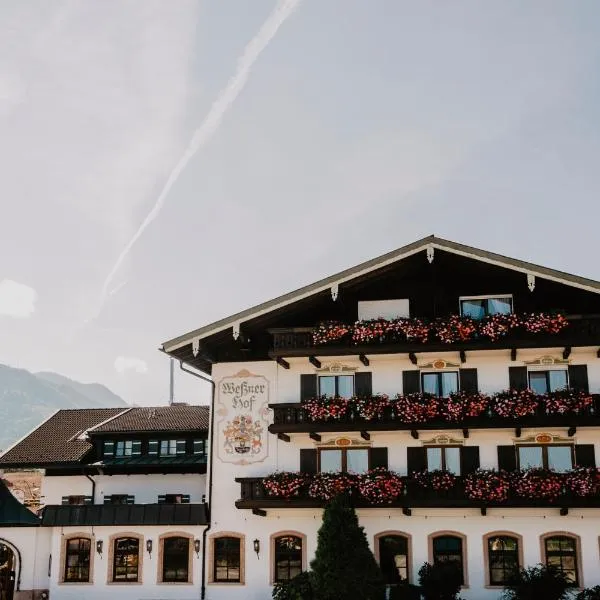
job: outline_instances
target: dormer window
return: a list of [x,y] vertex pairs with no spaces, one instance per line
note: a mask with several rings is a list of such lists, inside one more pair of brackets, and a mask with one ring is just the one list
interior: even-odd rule
[[174,439],[170,440],[160,440],[160,456],[172,456],[177,455],[186,454],[186,440],[179,440]]
[[513,313],[513,303],[511,295],[501,295],[499,296],[485,296],[461,297],[460,302],[461,316],[470,317],[474,319],[479,320],[492,315],[500,315]]
[[320,396],[351,398],[354,394],[354,375],[324,375],[318,377],[319,393]]
[[124,440],[116,442],[115,449],[115,457],[124,457],[137,456],[141,455],[141,440]]

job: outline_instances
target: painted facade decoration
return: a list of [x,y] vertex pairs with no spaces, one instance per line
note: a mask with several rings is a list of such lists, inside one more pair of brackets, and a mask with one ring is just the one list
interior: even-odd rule
[[219,382],[216,414],[220,417],[217,426],[218,442],[216,446],[218,458],[222,462],[245,465],[264,461],[268,455],[268,449],[269,389],[269,382],[265,377],[243,370],[233,376],[224,378]]

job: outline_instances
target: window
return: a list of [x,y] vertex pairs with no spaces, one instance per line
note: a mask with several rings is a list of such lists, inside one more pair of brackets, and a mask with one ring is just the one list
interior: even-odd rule
[[206,445],[205,447],[206,440],[202,439],[200,440],[194,440],[193,443],[193,454],[196,455],[202,455],[206,454]]
[[433,538],[432,544],[433,564],[448,563],[454,563],[460,571],[462,576],[461,583],[464,584],[463,544],[463,540],[459,537],[451,535],[444,535]]
[[190,539],[183,537],[171,537],[163,539],[162,582],[188,582],[189,574]]
[[91,542],[89,538],[74,538],[66,541],[65,556],[65,563],[64,582],[90,582],[90,568]]
[[113,576],[113,582],[138,582],[139,555],[139,539],[135,538],[119,538],[114,541]]
[[158,495],[158,504],[190,504],[190,495],[180,494],[166,494],[164,495]]
[[565,389],[568,387],[568,371],[566,370],[529,371],[528,375],[529,379],[529,388],[537,394],[543,395],[547,393]]
[[106,495],[104,498],[104,504],[119,505],[126,505],[135,503],[135,497],[131,495],[123,494],[114,494],[110,495]]
[[427,447],[426,449],[427,467],[428,471],[439,470],[444,470],[459,476],[461,472],[460,463],[460,456],[461,448],[454,446],[442,446],[438,447]]
[[489,572],[489,584],[494,585],[503,586],[509,582],[512,577],[520,568],[519,561],[519,543],[517,539],[509,536],[493,536],[488,538],[487,545]]
[[573,467],[573,445],[518,445],[518,467],[522,470],[532,468],[542,468],[551,469],[560,472],[570,471]]
[[458,372],[454,371],[450,372],[422,373],[422,389],[423,393],[428,393],[440,397],[447,397],[452,393],[458,392],[459,388],[459,379]]
[[163,456],[170,456],[184,454],[186,453],[186,440],[161,440],[160,445],[160,454]]
[[338,375],[332,376],[318,376],[319,391],[319,395],[333,397],[351,398],[354,394],[354,375]]
[[402,581],[408,581],[409,572],[408,553],[408,538],[400,535],[382,535],[378,540],[379,563],[386,584],[390,585],[399,583]]
[[137,440],[125,440],[123,441],[118,441],[116,444],[116,451],[115,455],[118,457],[122,457],[137,456],[141,455],[141,441]]
[[545,560],[547,566],[552,566],[556,568],[564,574],[573,586],[578,586],[579,582],[578,573],[577,546],[577,540],[573,537],[562,535],[555,535],[557,536],[546,537],[544,541]]
[[320,449],[319,454],[319,471],[325,473],[337,472],[344,471],[342,472],[364,473],[369,470],[369,448],[335,449]]
[[106,456],[113,456],[114,454],[114,445],[115,445],[113,441],[106,441],[104,442],[103,443],[103,455]]
[[214,582],[241,582],[241,539],[236,537],[220,537],[214,539],[214,569],[213,578]]
[[71,495],[62,497],[62,505],[84,505],[91,504],[91,497],[82,495]]
[[274,552],[275,568],[275,574],[274,578],[275,582],[289,581],[302,572],[302,539],[294,535],[283,535],[275,538],[274,542],[275,546]]
[[507,296],[489,297],[483,297],[461,298],[460,301],[461,315],[472,318],[477,320],[482,319],[487,316],[501,314],[508,314],[512,313],[512,297],[508,295]]

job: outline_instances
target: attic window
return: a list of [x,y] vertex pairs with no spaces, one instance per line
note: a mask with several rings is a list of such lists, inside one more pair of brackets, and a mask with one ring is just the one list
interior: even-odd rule
[[462,316],[470,317],[477,320],[485,318],[487,316],[502,314],[509,314],[513,312],[513,302],[512,295],[462,297],[460,299],[460,307]]
[[358,301],[358,320],[365,320],[381,318],[390,320],[398,318],[409,317],[410,315],[408,299],[390,299],[392,300],[362,301]]

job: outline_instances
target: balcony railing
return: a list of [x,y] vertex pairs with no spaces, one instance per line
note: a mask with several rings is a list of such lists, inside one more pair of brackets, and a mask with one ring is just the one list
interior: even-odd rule
[[[489,508],[552,508],[560,510],[561,515],[566,515],[569,509],[600,508],[600,495],[584,497],[574,495],[565,490],[558,498],[552,500],[523,498],[511,493],[507,499],[501,502],[474,500],[470,499],[465,493],[464,478],[458,478],[456,485],[451,490],[441,491],[421,488],[413,479],[404,478],[404,492],[394,501],[387,503],[370,503],[359,496],[353,498],[353,505],[357,508],[387,509],[392,508],[401,509],[408,516],[413,508],[450,508],[479,509],[484,515]],[[251,509],[255,511],[264,511],[268,509],[280,509],[323,508],[327,502],[309,496],[305,491],[289,499],[271,496],[263,485],[263,478],[236,478],[236,482],[240,483],[241,495],[235,504],[238,509]]]
[[394,413],[392,408],[385,409],[382,414],[369,419],[362,418],[353,411],[339,418],[328,420],[313,420],[301,403],[281,403],[269,405],[274,414],[273,424],[269,425],[269,431],[275,434],[360,431],[388,431],[403,430],[410,431],[452,429],[456,430],[467,429],[492,429],[505,428],[518,429],[532,427],[568,427],[571,431],[570,435],[574,435],[576,427],[600,427],[600,394],[593,394],[593,405],[581,414],[547,414],[541,407],[535,415],[517,418],[502,417],[490,410],[477,417],[466,418],[460,421],[450,421],[439,418],[423,423],[407,423]]
[[316,345],[313,341],[313,327],[273,328],[269,330],[273,337],[271,356],[275,357],[320,355],[324,356],[358,354],[373,354],[411,352],[416,352],[422,349],[429,351],[468,350],[503,348],[572,347],[600,345],[600,315],[571,315],[566,317],[570,324],[558,333],[528,333],[518,329],[495,341],[475,338],[468,341],[452,343],[444,343],[434,338],[426,342],[405,340],[394,342],[383,342],[373,341],[367,344],[354,344],[349,338],[333,343]]

